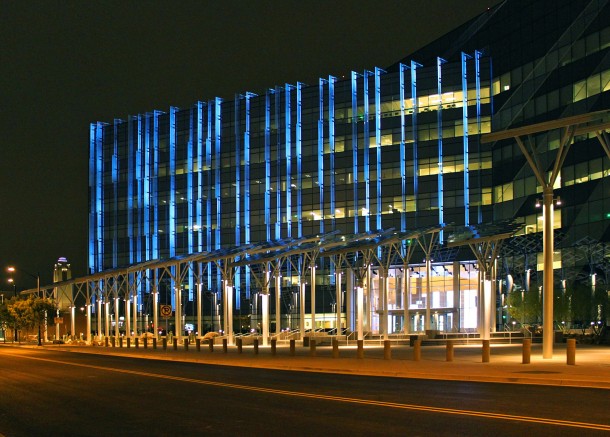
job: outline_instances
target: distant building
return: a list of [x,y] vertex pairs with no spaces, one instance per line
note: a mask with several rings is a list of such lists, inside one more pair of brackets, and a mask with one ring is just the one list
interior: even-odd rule
[[[218,98],[197,102],[189,107],[139,114],[112,123],[96,122],[90,126],[89,219],[89,273],[148,261],[260,242],[338,231],[348,234],[384,229],[407,230],[445,222],[461,226],[518,218],[525,224],[519,236],[507,244],[499,262],[498,275],[507,277],[503,284],[529,289],[529,283],[542,268],[541,214],[535,205],[541,191],[533,173],[514,140],[485,144],[479,140],[482,134],[610,108],[610,6],[606,0],[514,0],[503,2],[393,65],[320,78],[317,84],[293,83],[236,95],[232,102]],[[557,291],[597,274],[597,285],[609,280],[610,202],[610,161],[595,134],[577,135],[561,167],[555,193],[564,203],[554,211]],[[441,245],[431,273],[432,290],[426,290],[424,266],[413,263],[408,296],[404,294],[405,273],[396,267],[389,271],[387,312],[389,332],[420,331],[428,327],[449,332],[477,329],[477,269],[467,250],[449,252]],[[333,328],[334,281],[332,260],[322,259],[318,270],[314,327]],[[246,266],[236,269],[234,302],[238,313],[259,321],[258,288]],[[298,279],[287,265],[282,272],[282,326],[290,327],[299,316],[293,291]],[[366,291],[366,327],[372,332],[381,331],[379,281],[373,277]],[[541,161],[550,172],[561,133],[557,130],[531,136]],[[221,293],[220,276],[209,274],[203,287],[211,293],[204,305],[212,327]],[[187,318],[194,316],[193,278],[186,276],[183,286],[188,290],[183,304]],[[176,306],[173,283],[161,284],[161,302]],[[353,307],[341,302],[342,327],[353,328]],[[502,309],[507,289],[499,287],[497,328],[508,322]],[[147,303],[152,287],[141,283],[139,302]],[[432,320],[423,320],[426,306],[432,310]],[[601,305],[592,320],[604,318]],[[576,322],[575,315],[557,316]]]

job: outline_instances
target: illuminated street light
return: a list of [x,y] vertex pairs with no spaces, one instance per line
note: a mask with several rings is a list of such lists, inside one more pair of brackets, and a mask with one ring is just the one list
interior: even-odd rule
[[[17,271],[24,273],[29,276],[36,279],[37,283],[37,296],[40,297],[40,277],[39,273],[33,274],[22,269],[17,269],[13,266],[9,266],[7,269],[8,272],[13,273]],[[40,321],[38,321],[38,346],[42,346],[41,337],[41,332]],[[16,297],[16,288],[14,288],[15,295]],[[10,281],[8,282],[13,282],[11,277]]]

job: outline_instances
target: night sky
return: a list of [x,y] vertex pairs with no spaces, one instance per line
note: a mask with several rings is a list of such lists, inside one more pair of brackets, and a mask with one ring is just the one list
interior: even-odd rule
[[[318,77],[339,76],[376,67],[386,67],[499,2],[498,0],[302,1],[118,1],[0,0],[0,268],[0,290],[11,290],[5,268],[12,264],[32,274],[40,273],[43,285],[52,282],[53,263],[61,256],[69,258],[74,277],[87,274],[88,226],[88,169],[89,123],[97,121],[107,122],[156,109],[168,111],[170,106],[187,107],[197,101],[220,97],[233,101],[234,93],[262,93],[267,88],[299,81],[316,85]],[[15,277],[18,289],[35,287],[35,280],[24,274]]]

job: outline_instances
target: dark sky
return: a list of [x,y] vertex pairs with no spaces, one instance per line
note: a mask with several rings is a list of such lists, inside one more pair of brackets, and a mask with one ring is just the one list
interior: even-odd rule
[[[0,290],[9,289],[5,267],[14,264],[31,273],[40,272],[43,284],[51,283],[53,263],[62,255],[71,262],[74,276],[86,275],[88,239],[88,165],[89,123],[97,121],[109,122],[155,109],[167,111],[170,105],[183,107],[218,96],[231,100],[236,92],[263,92],[266,88],[285,83],[317,83],[317,78],[388,66],[500,1],[496,0],[311,1],[307,0],[245,1],[162,1],[0,0],[0,264]],[[24,275],[16,277],[18,289],[35,286],[35,281]]]

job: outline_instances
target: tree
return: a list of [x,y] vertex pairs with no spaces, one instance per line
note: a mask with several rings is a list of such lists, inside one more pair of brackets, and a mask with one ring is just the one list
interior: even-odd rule
[[50,299],[31,296],[27,299],[10,299],[8,306],[8,311],[15,327],[18,330],[25,330],[26,333],[37,325],[40,339],[40,328],[45,318],[46,314],[55,311],[55,305]]

